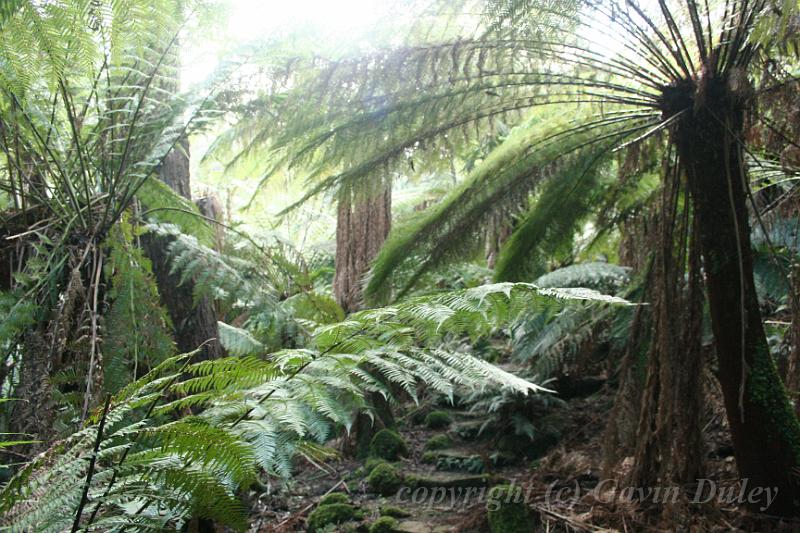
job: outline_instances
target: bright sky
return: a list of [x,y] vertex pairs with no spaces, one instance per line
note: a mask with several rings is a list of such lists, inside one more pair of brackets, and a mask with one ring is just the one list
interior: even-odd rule
[[225,46],[268,38],[277,34],[286,33],[302,28],[323,34],[332,39],[346,40],[358,30],[368,29],[379,20],[385,11],[388,0],[223,0],[219,3],[227,7],[227,23],[223,14],[218,22],[211,20],[215,34],[206,39],[191,43],[190,49],[184,52],[182,81],[185,87],[200,81],[213,71],[218,56]]

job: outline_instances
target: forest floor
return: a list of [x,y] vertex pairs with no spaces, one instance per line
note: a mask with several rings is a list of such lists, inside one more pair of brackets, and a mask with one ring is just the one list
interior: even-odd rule
[[[696,487],[683,487],[687,497],[670,504],[635,501],[635,493],[625,493],[623,486],[615,486],[612,480],[625,478],[620,471],[606,475],[603,471],[603,442],[616,391],[603,384],[597,391],[550,406],[540,414],[540,420],[558,423],[559,439],[544,446],[492,430],[492,416],[454,408],[444,409],[453,421],[445,428],[433,430],[423,423],[425,413],[439,406],[410,407],[396,428],[408,445],[408,454],[392,464],[404,475],[404,483],[395,495],[384,497],[374,493],[367,480],[365,461],[340,459],[321,465],[303,461],[289,486],[251,496],[251,532],[308,531],[308,519],[324,495],[341,491],[356,510],[356,518],[321,531],[370,531],[370,527],[380,516],[394,515],[396,531],[408,533],[489,532],[487,516],[487,486],[510,483],[521,488],[519,493],[533,510],[530,531],[626,531],[800,531],[800,526],[752,513],[730,497],[740,490],[727,429],[720,409],[709,405],[704,435],[706,442],[705,485],[701,491]],[[438,435],[447,435],[453,444],[439,451],[426,450],[426,443]],[[507,442],[524,441],[527,448],[507,451]],[[489,427],[479,435],[479,428]]]

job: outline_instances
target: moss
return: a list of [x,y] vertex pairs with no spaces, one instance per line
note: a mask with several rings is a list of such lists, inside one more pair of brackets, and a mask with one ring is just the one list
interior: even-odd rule
[[447,435],[443,434],[439,434],[432,437],[426,442],[425,447],[426,450],[439,450],[447,448],[452,446],[452,440]]
[[371,457],[365,462],[364,466],[364,470],[367,475],[370,474],[375,467],[382,464],[387,464],[386,460],[381,458]]
[[367,478],[367,482],[373,491],[384,496],[389,496],[395,494],[402,484],[402,478],[399,472],[391,465],[387,463],[381,464],[375,467]]
[[379,518],[370,526],[369,531],[371,533],[392,533],[396,531],[398,526],[398,522],[395,518],[388,516],[383,516]]
[[428,428],[435,429],[439,429],[447,427],[452,423],[452,418],[447,412],[443,411],[431,411],[425,418],[425,424]]
[[387,429],[383,429],[375,434],[370,444],[370,452],[373,457],[381,458],[390,461],[396,461],[400,456],[404,456],[408,453],[406,444],[402,437],[397,432]]
[[525,502],[520,488],[509,485],[500,485],[490,489],[487,499],[487,515],[490,533],[527,533],[537,530],[537,522],[535,516]]
[[434,451],[426,451],[421,458],[421,463],[431,464],[435,464],[439,458],[439,454]]
[[387,506],[385,507],[381,507],[379,510],[381,516],[386,516],[396,518],[405,518],[410,516],[412,514],[398,507]]
[[347,495],[343,493],[339,492],[335,492],[326,495],[321,499],[318,505],[319,506],[334,504],[344,504],[349,503],[349,499]]
[[334,503],[332,504],[320,506],[312,512],[309,516],[307,524],[309,533],[318,532],[326,526],[332,524],[340,524],[347,521],[360,518],[359,514],[355,508],[351,505],[340,503]]
[[761,405],[771,418],[771,427],[781,433],[771,437],[779,439],[789,452],[796,462],[800,462],[800,423],[793,409],[785,387],[780,378],[774,361],[766,347],[762,345],[756,350],[751,371],[749,394],[751,401]]

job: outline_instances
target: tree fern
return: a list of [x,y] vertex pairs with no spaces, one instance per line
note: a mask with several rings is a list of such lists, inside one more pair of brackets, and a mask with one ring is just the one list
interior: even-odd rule
[[[610,341],[620,349],[629,335],[629,327],[632,317],[630,308],[614,306],[601,307],[595,306],[571,306],[564,308],[551,306],[539,312],[523,313],[512,326],[513,358],[529,363],[533,373],[541,379],[549,378],[558,372],[565,364],[573,362],[574,358],[589,341],[596,344]],[[628,294],[632,289],[628,286],[631,282],[629,269],[606,263],[585,263],[562,268],[538,278],[536,284],[542,286],[590,287],[604,293],[615,294]]]

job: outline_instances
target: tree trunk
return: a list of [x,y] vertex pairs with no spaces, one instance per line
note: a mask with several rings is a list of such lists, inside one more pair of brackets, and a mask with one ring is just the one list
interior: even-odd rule
[[[719,376],[732,435],[740,477],[748,479],[749,486],[778,487],[777,498],[766,511],[772,514],[790,515],[797,513],[800,494],[794,469],[800,466],[800,427],[769,351],[760,313],[753,276],[750,231],[746,201],[747,189],[741,142],[743,126],[743,107],[727,81],[707,72],[701,88],[689,88],[682,97],[690,97],[688,108],[678,122],[676,135],[679,157],[687,175],[695,212],[699,220],[699,239],[703,257],[711,320],[719,366]],[[765,497],[755,504],[756,509],[767,505]]]
[[[218,358],[223,354],[218,339],[217,317],[211,301],[202,296],[196,303],[193,293],[193,284],[190,280],[180,285],[180,273],[172,273],[167,254],[170,238],[147,234],[141,239],[145,252],[152,262],[153,270],[160,295],[172,322],[173,332],[177,347],[180,352],[189,352],[211,339],[195,360],[205,360]],[[190,176],[189,171],[188,140],[184,139],[165,159],[159,174],[159,178],[182,196],[190,199]]]
[[[356,191],[349,189],[341,191],[338,201],[337,217],[335,272],[333,284],[334,297],[346,312],[357,311],[362,305],[362,279],[386,238],[391,226],[391,181],[387,178],[368,191]],[[374,408],[375,421],[365,413],[357,413],[352,433],[343,443],[343,450],[347,455],[365,456],[373,435],[380,429],[394,426],[394,421],[390,407],[383,396],[377,393],[370,393],[367,398]]]
[[333,291],[336,300],[347,313],[357,310],[362,306],[362,279],[386,238],[391,226],[391,181],[386,179],[369,191],[355,191],[348,189],[339,193],[337,213],[335,274],[333,284]]
[[791,340],[791,351],[788,360],[786,374],[786,386],[795,404],[795,412],[800,416],[800,397],[797,396],[800,389],[800,264],[794,262],[791,266],[790,291],[789,298],[790,302],[791,320],[790,338]]
[[688,211],[688,202],[680,209],[682,188],[675,168],[668,165],[660,209],[659,237],[653,262],[652,281],[648,291],[653,300],[652,311],[653,328],[648,359],[647,377],[641,399],[633,468],[629,477],[630,485],[649,488],[661,484],[682,484],[694,482],[701,474],[703,445],[700,426],[702,353],[701,349],[703,300],[701,286],[700,260],[696,242],[696,225]]

